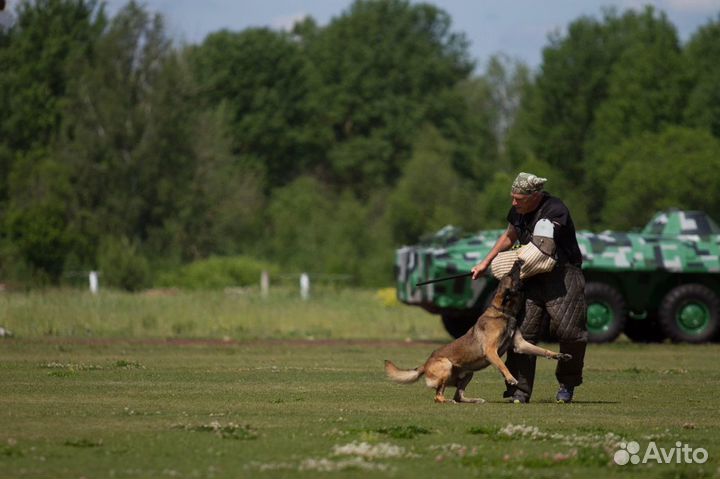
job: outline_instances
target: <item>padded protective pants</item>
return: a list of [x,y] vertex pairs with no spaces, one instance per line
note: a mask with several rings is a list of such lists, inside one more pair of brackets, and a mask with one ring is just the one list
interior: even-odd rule
[[[524,314],[520,319],[519,328],[526,340],[535,344],[542,338],[544,332],[549,332],[551,338],[558,338],[560,352],[571,354],[573,360],[557,362],[556,377],[559,383],[569,386],[578,386],[583,382],[582,373],[587,342],[587,310],[584,291],[585,281],[581,268],[567,264],[559,264],[550,272],[533,277],[525,281],[525,291],[526,297]],[[516,386],[508,386],[504,396],[509,397],[519,391],[530,397],[532,393],[537,357],[515,353],[510,349],[507,354],[506,364],[509,370],[518,381]]]

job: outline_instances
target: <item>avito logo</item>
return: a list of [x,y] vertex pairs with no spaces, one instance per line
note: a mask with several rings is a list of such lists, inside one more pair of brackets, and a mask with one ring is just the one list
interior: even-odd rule
[[708,459],[708,453],[706,449],[702,448],[692,448],[687,444],[676,442],[674,447],[666,449],[658,446],[654,441],[649,443],[644,453],[641,458],[640,451],[640,446],[638,442],[630,441],[629,443],[620,443],[620,449],[615,452],[613,459],[615,463],[619,465],[634,464],[653,462],[660,464],[668,464],[672,463],[681,464],[704,464]]

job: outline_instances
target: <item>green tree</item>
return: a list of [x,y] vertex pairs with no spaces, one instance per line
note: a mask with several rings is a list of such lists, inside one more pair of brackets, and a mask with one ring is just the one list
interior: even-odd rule
[[507,163],[512,160],[507,150],[508,139],[511,131],[515,126],[523,98],[532,81],[528,66],[503,54],[498,54],[491,57],[484,72],[483,77],[488,84],[490,101],[489,109],[492,113],[491,122],[495,139],[499,149],[499,155],[504,161],[505,166],[511,166]]
[[95,0],[23,0],[17,7],[18,20],[7,34],[0,34],[0,103],[3,113],[0,119],[0,142],[14,152],[28,151],[35,145],[47,144],[57,132],[62,119],[62,107],[73,72],[69,67],[80,57],[90,56],[95,41],[105,24],[105,16]]
[[315,178],[304,175],[286,186],[274,190],[268,209],[265,254],[275,262],[281,265],[284,271],[292,273],[303,271],[314,274],[346,275],[351,282],[345,284],[386,285],[392,280],[393,246],[386,214],[386,194],[376,192],[368,202],[361,202],[349,191],[338,194]]
[[451,167],[449,151],[450,146],[435,129],[429,127],[422,131],[410,160],[404,169],[403,174],[389,198],[388,215],[395,244],[407,244],[415,242],[423,234],[435,231],[449,223],[470,230],[480,225],[472,207],[476,202],[473,189],[469,181],[459,176]]
[[447,153],[451,161],[451,167],[458,175],[469,180],[479,189],[487,182],[495,169],[504,166],[498,163],[501,155],[500,145],[502,140],[497,136],[499,132],[495,127],[500,117],[500,112],[493,98],[493,85],[483,76],[462,80],[455,88],[440,93],[439,97],[443,99],[443,107],[446,111],[438,111],[426,125],[433,125],[447,141],[449,149]]
[[40,283],[52,282],[57,284],[62,274],[66,255],[72,248],[75,239],[68,227],[68,211],[74,205],[74,197],[67,168],[49,158],[39,148],[25,155],[15,164],[11,178],[11,201],[7,209],[4,227],[7,240],[13,244],[20,261],[28,265],[34,280]]
[[[628,10],[620,16],[613,10],[606,10],[601,20],[583,17],[571,23],[565,36],[558,34],[551,37],[549,45],[543,49],[543,61],[532,92],[524,104],[525,126],[529,131],[532,151],[542,160],[562,171],[579,185],[584,183],[586,176],[602,158],[605,150],[628,136],[650,129],[656,131],[669,123],[676,122],[683,106],[684,68],[675,29],[663,13],[648,7],[641,12]],[[594,205],[596,211],[601,205]]]
[[321,106],[315,93],[320,85],[312,64],[302,50],[302,45],[289,34],[265,29],[248,29],[241,32],[222,31],[209,35],[200,46],[191,48],[188,53],[201,94],[211,107],[225,102],[233,129],[232,143],[233,153],[260,168],[264,169],[268,188],[284,185],[304,172],[311,172],[322,160],[325,150],[332,139],[330,130],[323,124]]
[[600,20],[584,16],[570,24],[566,35],[555,34],[543,52],[543,62],[535,82],[524,100],[519,125],[523,130],[513,131],[511,150],[514,156],[530,150],[534,155],[524,154],[526,158],[536,157],[555,169],[571,182],[575,188],[582,189],[589,200],[587,208],[591,224],[599,222],[612,169],[606,162],[607,152],[623,140],[644,132],[658,132],[669,125],[680,124],[687,97],[688,78],[676,31],[664,13],[648,7],[641,11],[628,10],[619,16],[614,10],[606,10]]
[[383,215],[384,211],[384,194],[378,192],[365,204],[347,190],[336,199],[332,217],[326,233],[327,242],[323,252],[326,259],[326,272],[336,274],[349,275],[354,284],[379,286],[388,284],[392,281],[393,247],[388,226]]
[[[520,164],[532,155],[524,124],[522,102],[527,100],[532,82],[529,69],[526,65],[505,55],[499,54],[490,58],[482,75],[463,82],[459,86],[468,106],[468,124],[475,122],[475,141],[464,141],[460,145],[474,146],[472,153],[474,171],[469,173],[454,165],[456,171],[464,177],[473,179],[475,187],[479,190],[496,190],[494,184],[498,176],[512,175]],[[503,208],[506,203],[506,195],[503,194]],[[494,222],[489,216],[487,220]],[[480,211],[485,206],[479,206]],[[507,187],[502,191],[506,193]]]
[[590,17],[581,17],[570,24],[564,37],[557,33],[550,37],[548,46],[543,49],[542,63],[532,90],[523,101],[523,126],[529,132],[525,135],[529,142],[529,147],[538,157],[578,178],[583,176],[584,147],[593,123],[595,109],[607,96],[607,75],[620,49],[619,41],[613,39],[606,24],[617,24],[617,18],[614,12],[605,12],[604,21],[599,21]]
[[232,154],[230,124],[225,106],[221,104],[217,109],[200,112],[195,120],[192,138],[195,161],[194,173],[175,217],[178,223],[177,240],[185,259],[195,259],[207,257],[212,254],[229,255],[240,253],[257,253],[260,249],[257,245],[264,233],[263,219],[267,201],[263,191],[263,177],[256,167],[243,163],[241,159]]
[[73,184],[79,194],[78,207],[72,216],[72,226],[86,242],[74,254],[87,266],[94,265],[98,242],[103,236],[124,237],[140,244],[147,254],[190,258],[189,245],[182,244],[184,225],[178,220],[190,207],[190,186],[195,174],[195,121],[197,117],[190,74],[181,59],[174,52],[159,15],[151,15],[135,2],[130,2],[112,20],[96,43],[93,56],[76,63],[77,73],[65,111],[62,132],[55,149],[57,158],[71,169]]
[[692,37],[686,46],[685,50],[692,83],[687,108],[685,112],[685,124],[695,127],[705,128],[712,132],[716,137],[720,138],[720,90],[718,86],[720,82],[720,65],[715,60],[720,57],[720,18],[709,22],[698,30]]
[[105,23],[103,12],[95,1],[73,0],[38,0],[21,2],[17,9],[18,21],[8,32],[0,35],[0,116],[0,215],[3,219],[3,242],[15,243],[10,247],[3,247],[4,251],[14,251],[20,258],[2,258],[1,262],[15,261],[26,263],[35,276],[57,282],[61,275],[66,254],[79,239],[69,229],[71,211],[76,203],[69,168],[56,158],[51,145],[58,133],[73,76],[72,66],[80,59],[91,57],[94,44]]
[[716,173],[720,167],[720,141],[706,131],[677,127],[671,127],[660,133],[645,133],[625,141],[609,154],[609,159],[616,168],[616,172],[609,185],[606,205],[602,212],[602,217],[606,226],[618,229],[626,229],[648,220],[658,210],[672,207],[703,210],[715,218],[720,218],[720,178]]
[[[632,39],[627,42],[625,49],[615,62],[608,78],[608,98],[595,110],[596,118],[587,149],[587,155],[597,167],[588,175],[592,183],[591,188],[596,198],[603,198],[598,188],[607,183],[607,167],[603,167],[605,153],[625,139],[646,132],[659,132],[669,125],[680,123],[686,102],[687,78],[685,62],[682,56],[676,30],[663,13],[656,17],[653,10],[649,8],[637,19],[636,30]],[[597,202],[592,206],[599,207],[601,203]]]
[[511,205],[510,189],[514,178],[510,173],[502,171],[497,171],[483,189],[476,197],[473,203],[473,216],[477,219],[480,229],[505,229],[507,225],[506,217]]
[[[442,121],[454,115],[446,94],[461,80],[467,78],[472,69],[467,50],[468,43],[464,35],[451,31],[451,19],[446,13],[429,4],[412,4],[406,0],[357,0],[342,14],[322,29],[303,27],[298,29],[301,42],[319,73],[323,88],[319,93],[324,118],[334,137],[324,170],[334,184],[350,188],[361,196],[367,196],[369,191],[394,184],[410,154],[413,141],[420,127],[427,122],[443,130]],[[449,122],[450,128],[458,123]]]
[[399,244],[393,240],[392,233],[387,214],[387,198],[389,193],[385,190],[373,192],[370,198],[362,203],[364,208],[360,217],[363,222],[353,227],[360,232],[349,239],[356,242],[356,238],[362,238],[362,242],[357,244],[358,261],[355,274],[359,284],[369,286],[386,286],[393,283],[394,250]]
[[101,274],[102,282],[108,286],[129,291],[138,291],[150,285],[150,269],[148,261],[139,251],[137,242],[133,243],[125,237],[118,238],[114,237],[105,237],[101,240],[98,252],[98,265]]
[[331,191],[316,179],[308,176],[302,176],[284,187],[275,189],[268,208],[269,230],[267,240],[268,255],[277,263],[288,269],[294,268],[311,272],[326,272],[325,258],[328,248],[335,247],[327,241],[327,233],[333,220],[335,204]]

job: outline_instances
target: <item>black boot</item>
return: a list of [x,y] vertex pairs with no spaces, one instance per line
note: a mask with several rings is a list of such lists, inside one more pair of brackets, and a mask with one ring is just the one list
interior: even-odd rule
[[506,398],[510,398],[510,402],[515,402],[526,403],[530,401],[534,382],[536,363],[536,357],[523,354],[516,353],[509,349],[507,354],[506,365],[511,374],[517,379],[518,384],[513,386],[506,383],[507,389],[503,395]]

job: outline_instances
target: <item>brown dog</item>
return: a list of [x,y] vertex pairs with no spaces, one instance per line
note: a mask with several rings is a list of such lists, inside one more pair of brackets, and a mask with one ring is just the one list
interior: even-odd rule
[[520,353],[545,357],[558,360],[570,360],[572,356],[544,349],[525,341],[520,331],[516,329],[516,316],[522,308],[524,296],[521,290],[520,271],[523,261],[517,260],[509,273],[502,278],[491,304],[467,333],[449,344],[434,351],[424,365],[412,370],[400,370],[391,361],[385,360],[385,371],[389,378],[400,383],[414,383],[425,373],[427,386],[436,390],[435,402],[445,402],[444,391],[447,386],[453,386],[457,388],[454,398],[456,402],[481,403],[485,400],[478,398],[465,398],[464,392],[475,371],[482,369],[492,364],[498,368],[508,384],[514,385],[518,382],[511,374],[501,358],[509,346],[512,338],[514,350]]

